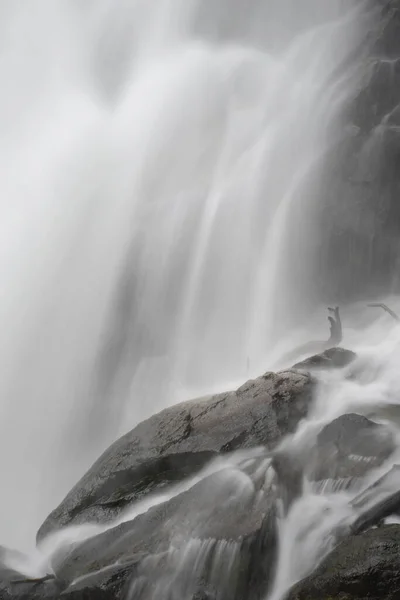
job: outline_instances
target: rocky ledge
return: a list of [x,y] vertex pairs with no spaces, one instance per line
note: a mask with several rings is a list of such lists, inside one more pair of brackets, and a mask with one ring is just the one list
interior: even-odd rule
[[[333,349],[282,372],[266,374],[245,384],[235,391],[186,402],[167,409],[145,421],[113,444],[84,476],[46,520],[38,532],[39,545],[53,541],[48,576],[33,580],[17,570],[19,556],[3,548],[0,553],[0,600],[244,600],[263,600],[271,588],[276,571],[279,539],[277,521],[301,492],[304,476],[316,486],[323,481],[346,482],[346,487],[363,488],[353,502],[355,518],[345,523],[335,533],[336,547],[308,578],[297,584],[289,593],[288,600],[394,598],[391,589],[400,592],[397,559],[400,540],[400,526],[387,526],[371,529],[400,510],[400,493],[388,493],[378,503],[370,501],[378,489],[395,489],[400,470],[395,468],[369,488],[366,476],[393,455],[395,446],[391,430],[357,414],[342,415],[318,430],[310,444],[295,456],[288,445],[281,443],[309,413],[321,369],[345,368],[352,378],[354,354],[341,349]],[[84,524],[87,537],[57,544],[66,529],[81,531]],[[371,573],[379,573],[376,585],[370,583]]]
[[[61,546],[52,556],[50,579],[32,581],[3,562],[0,598],[34,598],[115,599],[129,597],[140,599],[154,598],[160,589],[170,591],[174,598],[257,598],[267,590],[273,575],[277,537],[276,524],[277,499],[282,488],[271,460],[282,438],[295,430],[300,420],[308,414],[317,380],[307,369],[311,363],[328,368],[344,364],[344,351],[337,349],[318,359],[278,373],[268,373],[243,385],[235,391],[186,402],[167,409],[145,421],[113,444],[90,469],[46,520],[38,532],[39,544],[57,535],[67,527],[91,524],[95,528],[85,541]],[[192,575],[184,584],[171,576],[184,565]],[[352,353],[347,353],[347,363],[355,357]]]
[[99,459],[48,518],[39,530],[38,540],[62,527],[90,522],[105,523],[112,521],[132,502],[145,499],[150,493],[160,492],[170,485],[175,484],[196,473],[214,458],[239,449],[247,449],[262,446],[271,450],[284,435],[294,431],[300,419],[306,416],[312,397],[314,381],[310,373],[289,370],[278,373],[268,373],[241,386],[238,390],[176,405],[164,410],[145,421],[114,443]]
[[395,600],[400,599],[400,570],[399,566],[400,546],[400,525],[392,524],[377,528],[371,529],[360,535],[353,535],[343,541],[323,562],[311,576],[293,588],[287,600]]
[[[278,540],[277,513],[282,514],[301,491],[303,475],[316,484],[325,479],[359,483],[371,469],[381,465],[393,453],[394,443],[390,430],[359,415],[344,415],[321,429],[308,449],[295,458],[280,443],[309,414],[321,369],[343,368],[355,358],[355,354],[335,348],[280,373],[267,373],[231,392],[194,400],[171,407],[145,421],[113,444],[76,485],[40,528],[38,535],[39,545],[55,539],[67,528],[89,524],[93,528],[84,540],[59,544],[52,554],[48,577],[33,580],[18,572],[5,549],[0,556],[0,600],[42,600],[47,599],[92,600],[262,600],[271,588],[275,574]],[[291,599],[308,600],[321,585],[322,571],[326,589],[336,593],[324,565],[331,565],[339,555],[337,569],[353,566],[362,575],[363,567],[353,549],[359,544],[385,544],[386,527],[371,535],[369,527],[397,510],[398,497],[392,497],[371,510],[368,490],[355,499],[360,518],[338,531],[336,543],[342,542],[312,576],[291,590]],[[378,559],[395,569],[395,546]],[[349,556],[344,564],[340,557]]]

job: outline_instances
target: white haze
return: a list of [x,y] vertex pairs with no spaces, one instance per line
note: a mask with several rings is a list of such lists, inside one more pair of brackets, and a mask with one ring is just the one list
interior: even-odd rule
[[[25,549],[32,545],[37,527],[97,456],[116,436],[156,410],[188,396],[224,388],[264,369],[275,360],[274,345],[295,323],[294,298],[303,316],[314,307],[307,302],[307,260],[314,254],[312,204],[323,200],[324,155],[340,133],[341,108],[358,82],[349,57],[361,38],[365,21],[359,9],[342,0],[198,0],[51,0],[10,2],[0,0],[0,199],[3,214],[0,223],[0,367],[0,469],[3,489],[0,516],[0,543]],[[294,225],[302,231],[301,242],[289,251],[287,242]],[[292,252],[303,257],[304,272],[291,272]],[[294,206],[301,221],[291,220]]]

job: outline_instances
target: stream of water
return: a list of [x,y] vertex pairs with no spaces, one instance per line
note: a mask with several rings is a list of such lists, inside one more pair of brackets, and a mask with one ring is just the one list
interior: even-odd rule
[[[313,241],[313,205],[323,201],[325,158],[340,136],[343,107],[358,83],[354,54],[368,22],[363,3],[332,0],[66,0],[0,2],[0,196],[3,210],[0,225],[0,324],[0,465],[3,491],[0,518],[0,543],[24,550],[33,545],[37,527],[105,447],[119,435],[155,411],[187,397],[228,388],[262,372],[279,357],[277,343],[293,345],[300,316],[307,330],[320,326],[315,300],[307,297],[308,264],[316,250]],[[398,339],[390,338],[374,351],[384,373],[379,378],[383,396],[391,389]],[[311,565],[293,565],[290,549],[279,569],[273,599],[278,599],[283,584],[308,569]],[[318,401],[325,419],[349,408],[327,395]],[[291,543],[290,515],[282,527],[283,547]],[[292,244],[293,231],[302,232]],[[361,404],[361,390],[353,398]]]
[[[355,306],[344,313],[350,322],[343,331],[349,345],[357,354],[356,361],[341,370],[321,372],[319,386],[312,406],[306,419],[300,423],[294,434],[287,436],[282,443],[286,450],[300,456],[306,447],[316,444],[317,436],[325,426],[340,416],[352,413],[365,416],[389,428],[394,437],[396,449],[378,468],[371,468],[362,480],[332,482],[328,480],[318,485],[305,478],[303,492],[293,503],[288,513],[278,518],[278,557],[271,587],[264,600],[282,600],[290,587],[311,572],[336,544],[338,528],[351,525],[359,515],[359,509],[351,504],[354,498],[393,466],[400,463],[400,405],[398,397],[400,378],[398,367],[400,356],[400,326],[393,325],[393,320],[371,309]],[[196,573],[200,574],[212,557],[211,584],[215,583],[216,598],[229,598],[229,589],[235,590],[240,545],[233,541],[202,539],[195,534],[212,516],[219,503],[225,503],[227,509],[239,515],[245,502],[256,511],[260,491],[259,482],[264,481],[262,488],[269,495],[270,457],[262,447],[250,450],[239,451],[213,461],[193,477],[168,488],[161,493],[152,494],[126,510],[118,521],[104,525],[82,525],[67,528],[47,538],[39,549],[24,557],[10,555],[8,561],[11,566],[31,577],[44,576],[70,546],[78,542],[82,542],[119,524],[126,523],[161,503],[166,502],[203,481],[208,480],[202,512],[197,510],[191,519],[191,535],[183,544],[178,535],[167,556],[169,566],[164,575],[159,575],[157,570],[165,559],[165,552],[145,560],[126,600],[142,598],[142,582],[157,577],[156,584],[151,596],[151,600],[162,600],[167,591],[177,598],[191,597]],[[386,486],[377,487],[370,495],[368,502],[370,506],[399,489],[400,473],[395,474]],[[390,298],[391,306],[400,309],[400,298]],[[173,517],[165,526],[180,531]],[[218,475],[211,486],[210,476],[214,474]]]

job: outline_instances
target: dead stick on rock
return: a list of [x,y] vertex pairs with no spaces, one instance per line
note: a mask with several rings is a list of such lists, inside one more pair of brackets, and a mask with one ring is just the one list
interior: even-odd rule
[[374,307],[381,308],[391,316],[394,320],[399,321],[400,321],[400,319],[398,315],[386,305],[382,303],[372,303],[367,305],[370,307]]

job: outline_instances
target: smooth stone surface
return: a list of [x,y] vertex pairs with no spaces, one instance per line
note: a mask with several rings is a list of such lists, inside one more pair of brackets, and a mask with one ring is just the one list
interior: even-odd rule
[[216,455],[239,449],[261,446],[272,448],[288,433],[293,432],[301,418],[305,417],[311,402],[314,382],[310,374],[288,370],[278,373],[268,373],[254,380],[249,381],[235,391],[176,405],[161,412],[140,424],[133,430],[114,443],[100,458],[45,521],[38,533],[38,541],[48,534],[68,525],[90,522],[105,523],[112,521],[132,502],[180,481],[197,472]]

